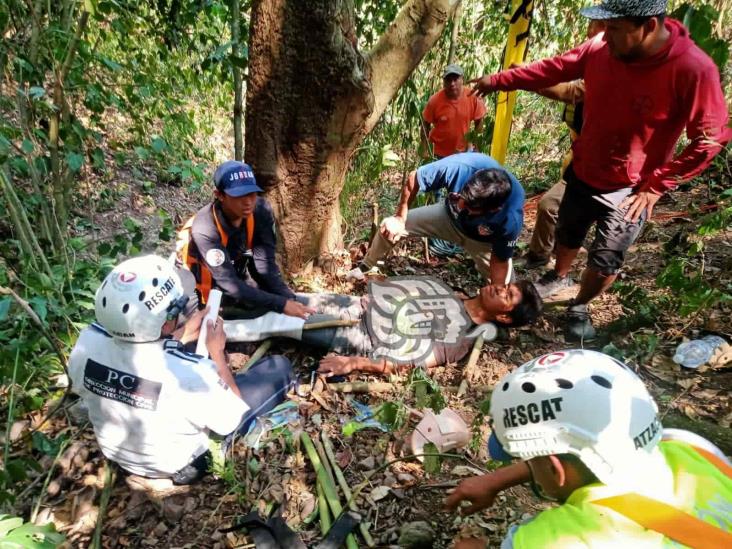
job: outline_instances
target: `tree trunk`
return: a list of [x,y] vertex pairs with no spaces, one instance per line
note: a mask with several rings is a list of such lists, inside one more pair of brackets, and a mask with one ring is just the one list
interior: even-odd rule
[[235,96],[234,97],[233,119],[234,137],[234,156],[235,160],[242,160],[243,156],[242,123],[242,81],[241,70],[234,58],[239,54],[240,30],[240,11],[239,0],[231,0],[231,24],[232,46],[232,70]]
[[455,4],[454,0],[409,0],[370,53],[358,52],[353,4],[348,0],[312,0],[305,9],[299,0],[254,0],[252,8],[250,42],[250,58],[246,116],[246,161],[252,165],[259,182],[264,186],[277,216],[287,270],[295,270],[312,258],[324,259],[342,246],[338,199],[353,152],[372,129],[399,88],[440,36]]

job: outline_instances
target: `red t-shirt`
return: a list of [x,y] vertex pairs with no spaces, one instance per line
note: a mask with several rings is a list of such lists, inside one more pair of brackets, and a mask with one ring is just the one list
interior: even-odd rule
[[434,145],[434,155],[441,157],[447,156],[458,152],[464,152],[467,148],[467,143],[464,137],[469,130],[471,121],[476,121],[481,119],[485,116],[486,110],[483,100],[475,96],[470,96],[468,88],[464,88],[461,96],[455,100],[448,99],[444,89],[431,96],[423,112],[422,116],[426,122],[433,125],[428,138]]
[[[633,62],[622,62],[611,55],[602,33],[563,55],[492,75],[491,85],[502,92],[520,89],[534,91],[578,78],[584,78],[586,89],[582,132],[573,145],[575,174],[586,183],[599,190],[614,190],[635,186],[660,194],[699,174],[732,136],[732,130],[727,127],[728,113],[716,65],[691,39],[686,28],[677,21],[668,18],[664,23],[671,35],[662,50],[649,58]],[[691,143],[673,159],[675,146],[684,128]]]

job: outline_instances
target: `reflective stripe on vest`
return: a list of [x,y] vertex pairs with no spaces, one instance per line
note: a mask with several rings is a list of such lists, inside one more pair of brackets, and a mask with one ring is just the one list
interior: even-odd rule
[[[208,300],[208,296],[213,285],[213,280],[211,272],[206,263],[204,258],[200,258],[190,253],[192,225],[196,215],[187,220],[177,235],[176,242],[176,255],[179,266],[185,267],[194,274],[196,281],[196,288],[201,304],[205,305]],[[219,221],[215,205],[211,207],[213,218],[224,249],[228,244],[228,235]],[[246,218],[247,248],[252,250],[254,229],[254,213]]]
[[[732,547],[732,534],[710,524],[692,515],[663,502],[634,493],[628,493],[612,497],[594,500],[594,504],[605,506],[625,516],[646,528],[660,533],[670,539],[696,549],[714,549],[722,547]],[[703,449],[692,445],[693,449],[727,476],[732,478],[732,468],[717,456]]]
[[[729,464],[703,450],[683,441],[661,441],[659,448],[673,476],[674,498],[670,503],[634,493],[611,494],[602,485],[590,485],[577,489],[564,505],[544,511],[518,528],[511,537],[514,548],[519,549],[580,547],[614,547],[622,544],[628,547],[659,548],[673,546],[677,543],[696,548],[732,547],[732,479]],[[654,478],[648,478],[649,486],[653,486]]]

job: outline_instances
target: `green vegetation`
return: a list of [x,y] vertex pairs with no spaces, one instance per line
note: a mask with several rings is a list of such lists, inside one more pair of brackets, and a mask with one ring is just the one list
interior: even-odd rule
[[[0,512],[0,542],[28,547],[53,547],[63,538],[51,525],[36,526],[26,520],[38,511],[55,464],[74,436],[66,429],[45,430],[67,410],[65,364],[79,330],[94,319],[94,294],[100,279],[123,257],[142,252],[170,253],[176,227],[209,196],[211,164],[232,155],[231,119],[233,95],[232,68],[248,69],[249,1],[241,2],[240,42],[231,41],[229,1],[57,0],[5,0],[0,7],[0,250],[0,414],[3,425]],[[630,334],[624,344],[609,341],[606,350],[642,364],[665,342],[654,326],[684,319],[687,327],[732,302],[732,285],[716,273],[732,267],[728,256],[709,272],[710,254],[717,254],[732,225],[732,176],[729,150],[694,185],[706,188],[683,207],[689,220],[664,245],[663,261],[649,286],[632,279],[616,283],[614,290],[626,314],[610,326],[612,334]],[[382,216],[390,213],[404,174],[426,161],[418,152],[421,112],[429,96],[439,88],[450,42],[451,22],[437,43],[402,86],[380,121],[354,154],[340,198],[346,243],[364,241],[371,229],[371,203],[376,203]],[[557,180],[561,158],[569,143],[558,105],[531,93],[519,94],[507,163],[532,195],[546,189]],[[498,70],[505,41],[504,2],[465,1],[456,46],[456,61],[464,67],[467,78]],[[529,50],[529,60],[558,53],[583,40],[586,22],[577,14],[586,1],[562,0],[538,3]],[[675,16],[686,22],[693,37],[718,63],[730,91],[729,34],[732,10],[721,0],[701,6],[672,2]],[[435,380],[415,369],[402,396],[381,404],[375,418],[396,430],[407,422],[407,401],[439,411],[447,402]],[[400,1],[355,0],[357,38],[363,51],[374,45],[400,8]],[[245,479],[230,465],[219,471],[238,499],[243,500],[245,481],[257,477],[263,464],[251,457]],[[478,405],[473,428],[473,452],[478,453],[487,404]],[[479,149],[487,152],[493,126],[488,119],[482,134],[472,136]],[[31,417],[33,424],[17,427]]]

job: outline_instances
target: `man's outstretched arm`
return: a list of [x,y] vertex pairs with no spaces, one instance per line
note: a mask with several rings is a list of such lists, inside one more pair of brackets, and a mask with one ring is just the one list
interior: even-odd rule
[[530,481],[530,472],[526,462],[522,461],[498,469],[485,475],[469,478],[461,482],[445,501],[446,510],[456,510],[461,502],[466,501],[470,503],[469,507],[461,510],[462,514],[471,514],[492,506],[497,495],[504,490]]
[[[386,375],[392,374],[411,367],[411,364],[402,364],[386,359],[372,359],[368,357],[329,355],[321,359],[318,372],[328,377],[359,372]],[[443,363],[437,356],[433,350],[420,365],[426,368],[437,366]]]

